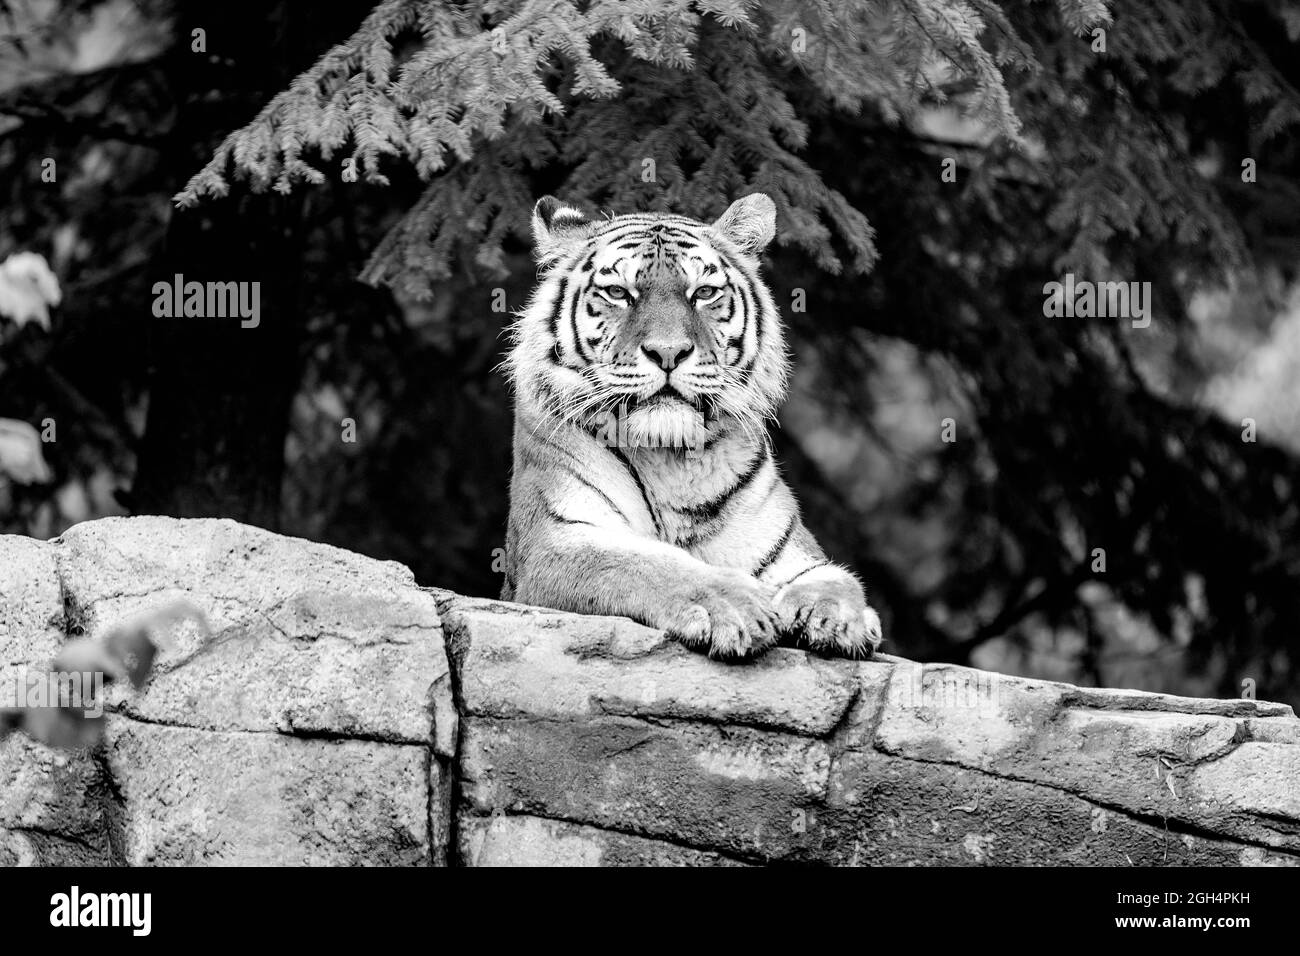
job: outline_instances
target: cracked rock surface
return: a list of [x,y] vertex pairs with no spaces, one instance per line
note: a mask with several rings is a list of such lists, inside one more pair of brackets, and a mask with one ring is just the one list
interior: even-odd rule
[[744,666],[709,661],[626,619],[572,615],[419,588],[406,568],[226,521],[139,517],[88,521],[52,542],[0,536],[0,705],[11,702],[20,671],[45,664],[71,635],[96,635],[165,601],[184,597],[205,611],[214,634],[206,642],[192,625],[179,626],[143,692],[112,692],[106,740],[91,751],[54,751],[16,734],[0,742],[0,864],[738,865],[787,862],[839,864],[1300,864],[1300,722],[1286,705],[1249,700],[1206,700],[1065,685],[888,658],[865,663],[825,660],[784,648]]
[[437,606],[402,566],[220,520],[114,519],[79,524],[51,543],[0,537],[0,667],[0,701],[12,695],[17,667],[46,663],[67,635],[97,635],[151,608],[183,596],[205,612],[213,633],[207,642],[191,624],[176,629],[144,692],[111,691],[107,739],[91,753],[53,751],[15,734],[0,745],[0,863],[436,864],[445,862],[456,719]]

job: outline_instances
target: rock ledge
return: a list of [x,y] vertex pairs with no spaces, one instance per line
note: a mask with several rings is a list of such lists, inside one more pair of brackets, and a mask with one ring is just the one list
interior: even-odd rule
[[47,663],[70,634],[97,634],[166,600],[184,597],[206,611],[214,637],[181,626],[144,692],[112,695],[106,740],[94,751],[56,752],[16,734],[0,742],[0,864],[570,864],[737,865],[783,862],[838,864],[1300,864],[1300,722],[1286,705],[1246,700],[1206,700],[1065,685],[890,658],[865,663],[825,660],[782,648],[746,666],[711,662],[628,620],[572,615],[419,588],[407,568],[226,521],[137,517],[86,522],[52,542],[0,536],[0,706],[12,703],[19,673]]

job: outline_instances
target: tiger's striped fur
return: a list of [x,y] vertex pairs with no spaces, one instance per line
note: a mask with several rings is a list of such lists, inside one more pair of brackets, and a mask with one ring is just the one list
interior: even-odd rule
[[848,656],[867,656],[880,641],[880,624],[854,574],[829,562],[800,519],[798,504],[774,461],[766,427],[785,396],[789,361],[778,311],[758,272],[758,256],[775,234],[775,206],[766,195],[756,194],[737,201],[712,225],[676,215],[632,214],[597,222],[549,197],[538,202],[532,219],[541,281],[515,325],[506,367],[515,392],[514,456],[503,598],[570,611],[629,616],[718,658],[739,658],[758,654],[781,639]]

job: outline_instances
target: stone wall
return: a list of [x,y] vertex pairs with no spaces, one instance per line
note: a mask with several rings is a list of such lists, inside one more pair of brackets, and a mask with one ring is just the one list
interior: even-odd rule
[[711,662],[628,620],[571,615],[418,588],[406,568],[225,521],[129,518],[84,523],[52,542],[0,536],[0,703],[25,667],[45,664],[70,635],[95,634],[163,602],[183,596],[206,612],[213,636],[179,626],[143,692],[114,689],[104,742],[90,751],[54,751],[17,733],[0,741],[0,863],[384,865],[878,863],[903,864],[1300,864],[1300,723],[1286,705],[1088,689],[886,657],[869,663],[827,660],[783,648],[741,666]]

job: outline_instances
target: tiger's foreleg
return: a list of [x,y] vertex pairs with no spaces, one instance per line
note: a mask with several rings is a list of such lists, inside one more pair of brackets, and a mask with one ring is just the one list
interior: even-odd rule
[[518,571],[514,600],[582,613],[625,616],[664,631],[682,643],[718,659],[740,659],[758,655],[777,642],[778,628],[774,588],[743,571],[710,565],[669,544],[645,538],[627,530],[585,523],[555,521],[535,530],[527,549],[527,560]]
[[862,583],[852,572],[830,561],[814,537],[804,525],[789,490],[780,487],[777,493],[768,496],[758,514],[768,528],[782,528],[756,568],[756,576],[775,591],[774,608],[783,641],[831,655],[866,659],[882,641],[880,620],[876,611],[868,605]]
[[807,573],[780,588],[775,603],[781,631],[814,650],[839,656],[868,658],[883,641],[879,614],[866,602],[863,586],[853,573],[835,565],[827,564],[809,568]]

